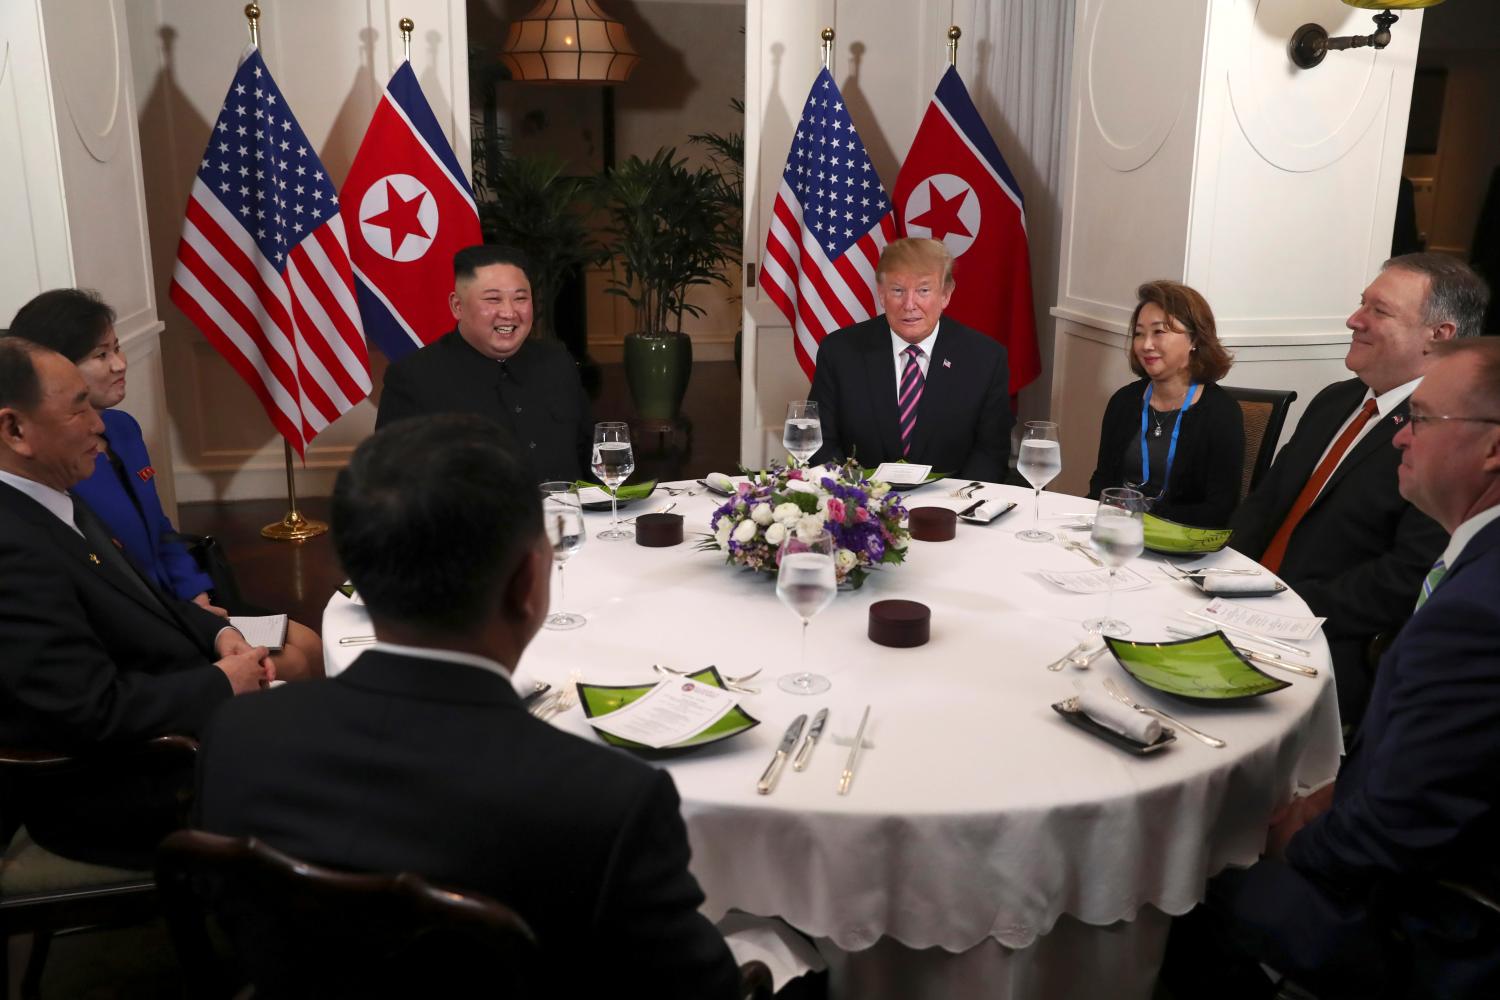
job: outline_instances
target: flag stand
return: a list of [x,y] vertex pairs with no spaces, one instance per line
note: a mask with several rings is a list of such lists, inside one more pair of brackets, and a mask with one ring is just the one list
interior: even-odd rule
[[947,35],[948,60],[951,66],[956,67],[958,41],[961,36],[961,29],[955,25],[948,28]]
[[261,530],[262,536],[274,540],[299,542],[326,533],[329,527],[326,523],[305,518],[297,508],[297,504],[291,448],[288,442],[284,441],[289,510],[282,520],[265,526]]

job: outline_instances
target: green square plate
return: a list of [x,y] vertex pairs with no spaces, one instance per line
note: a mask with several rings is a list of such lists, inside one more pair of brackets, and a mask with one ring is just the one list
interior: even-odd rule
[[[892,493],[905,494],[923,488],[943,479],[948,478],[954,474],[946,472],[933,471],[921,482],[916,484],[900,486],[890,484]],[[872,478],[877,468],[862,468],[862,472],[865,478]],[[903,461],[897,464],[905,464]]]
[[1154,552],[1169,554],[1187,554],[1216,552],[1225,547],[1233,534],[1232,529],[1211,529],[1189,526],[1146,513],[1143,518],[1144,544],[1145,548]]
[[[682,742],[661,748],[654,748],[595,729],[596,733],[605,743],[650,754],[669,754],[715,743],[744,733],[760,724],[759,720],[749,715],[741,705],[737,705],[704,731]],[[606,686],[578,682],[576,686],[585,716],[590,719],[608,714],[636,700],[651,690],[656,684],[647,684],[624,686]],[[726,686],[714,667],[711,666],[683,677],[721,688]]]
[[1137,642],[1106,636],[1105,641],[1126,671],[1145,685],[1182,698],[1206,702],[1221,702],[1264,695],[1290,686],[1289,682],[1263,674],[1237,651],[1222,632],[1218,631],[1206,635],[1177,641]]
[[[652,480],[636,484],[622,484],[617,491],[617,508],[624,508],[637,501],[648,498],[655,490],[657,480]],[[611,505],[607,500],[580,504],[583,509],[589,511],[611,511]],[[582,482],[574,484],[580,489],[591,487],[603,490],[606,494],[610,492],[608,487]]]

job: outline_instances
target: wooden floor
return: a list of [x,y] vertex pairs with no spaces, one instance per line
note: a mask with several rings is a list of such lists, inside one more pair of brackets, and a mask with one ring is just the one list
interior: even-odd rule
[[[182,531],[216,536],[227,549],[246,600],[283,612],[317,630],[325,603],[335,587],[345,579],[327,534],[296,544],[266,540],[260,536],[261,526],[281,520],[288,508],[284,499],[182,504],[178,515]],[[651,478],[668,479],[698,478],[710,471],[734,472],[738,462],[740,384],[734,365],[728,361],[696,364],[683,406],[684,423],[668,436],[636,431],[637,481]],[[595,420],[630,420],[634,415],[621,365],[602,365],[600,391],[594,405]],[[327,521],[329,508],[326,497],[299,498],[303,516]]]

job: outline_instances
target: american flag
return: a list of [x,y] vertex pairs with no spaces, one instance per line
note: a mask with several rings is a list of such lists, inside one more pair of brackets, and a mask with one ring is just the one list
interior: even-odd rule
[[335,188],[272,78],[258,50],[252,46],[241,61],[214,127],[190,195],[169,296],[257,394],[276,430],[300,453],[323,428],[367,396],[371,387],[367,351]]
[[799,121],[773,209],[759,286],[793,325],[795,354],[809,380],[814,375],[818,345],[827,334],[876,315],[875,270],[882,249],[896,234],[891,204],[858,135],[838,89],[826,67],[816,77]]

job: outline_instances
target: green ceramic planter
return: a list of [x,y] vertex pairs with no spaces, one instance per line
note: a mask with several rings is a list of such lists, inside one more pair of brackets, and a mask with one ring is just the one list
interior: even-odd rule
[[678,415],[691,373],[692,365],[691,339],[685,334],[675,332],[653,333],[636,333],[625,335],[624,358],[627,380],[637,413],[643,420],[673,421]]

